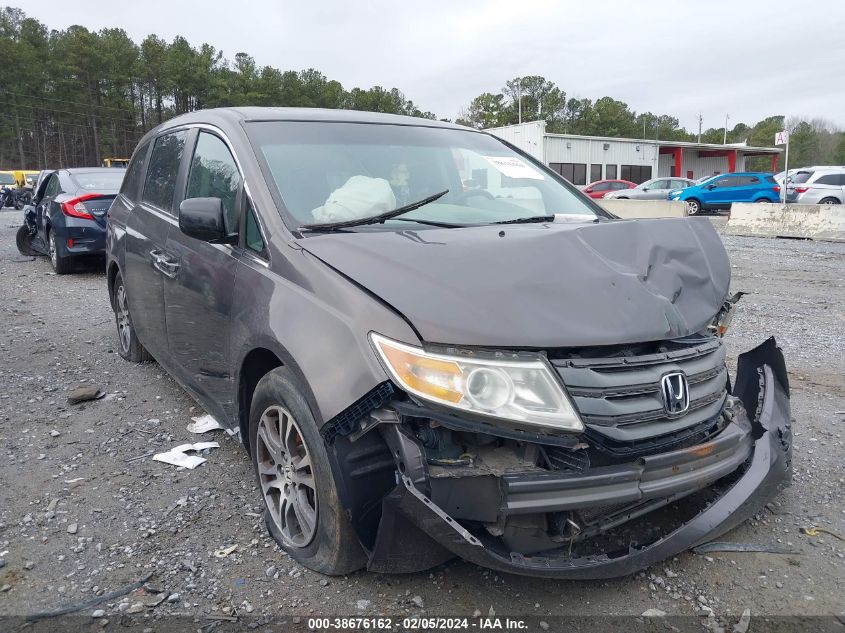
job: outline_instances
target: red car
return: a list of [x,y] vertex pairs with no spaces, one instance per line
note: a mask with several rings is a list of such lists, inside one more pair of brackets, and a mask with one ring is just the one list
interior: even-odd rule
[[599,180],[585,186],[582,190],[585,194],[594,199],[603,198],[608,192],[636,187],[636,183],[624,180]]

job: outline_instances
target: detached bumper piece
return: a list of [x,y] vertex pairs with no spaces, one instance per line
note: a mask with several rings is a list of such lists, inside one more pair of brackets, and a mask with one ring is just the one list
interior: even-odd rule
[[[717,436],[701,444],[651,456],[639,457],[633,464],[601,466],[578,473],[528,472],[476,479],[491,479],[495,485],[479,488],[479,504],[492,506],[484,512],[510,520],[534,513],[588,516],[597,509],[604,509],[605,524],[584,530],[579,536],[598,537],[608,529],[700,490],[709,489],[707,504],[684,523],[638,544],[631,538],[626,547],[592,548],[585,554],[573,553],[572,541],[530,555],[509,551],[506,539],[496,539],[494,530],[479,528],[480,523],[454,519],[458,505],[437,486],[449,486],[448,480],[425,480],[410,470],[399,475],[395,487],[384,497],[378,529],[370,551],[369,568],[380,572],[405,572],[425,569],[456,556],[484,567],[522,575],[567,579],[600,579],[628,575],[723,534],[761,510],[791,479],[791,422],[788,384],[784,360],[772,338],[739,357],[734,396],[743,401],[732,420]],[[616,506],[624,516],[613,518]]]

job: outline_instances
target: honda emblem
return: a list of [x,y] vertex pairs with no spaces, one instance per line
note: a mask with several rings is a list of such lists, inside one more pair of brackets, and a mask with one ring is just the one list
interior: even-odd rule
[[664,408],[667,414],[674,416],[680,415],[687,411],[689,404],[689,392],[687,379],[685,374],[681,372],[673,372],[663,376],[661,380],[661,390]]

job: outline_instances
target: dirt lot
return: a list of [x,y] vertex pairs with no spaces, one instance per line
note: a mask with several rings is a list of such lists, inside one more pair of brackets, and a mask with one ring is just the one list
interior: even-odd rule
[[[47,259],[20,258],[13,243],[21,212],[0,212],[0,544],[0,615],[23,615],[91,600],[151,575],[146,589],[83,610],[79,621],[93,627],[119,628],[124,613],[136,613],[150,631],[163,629],[166,615],[185,614],[192,630],[228,622],[208,616],[238,616],[265,630],[280,631],[313,615],[526,615],[543,629],[558,630],[555,616],[594,615],[639,616],[631,622],[654,622],[638,617],[651,608],[684,617],[698,629],[731,629],[745,609],[751,609],[751,632],[770,629],[772,616],[839,616],[821,621],[832,630],[845,630],[845,543],[825,533],[807,537],[798,528],[816,525],[845,536],[843,432],[845,421],[845,244],[724,237],[734,267],[733,289],[753,292],[742,300],[728,339],[732,357],[774,333],[784,350],[792,381],[795,446],[795,483],[761,515],[725,536],[730,542],[781,545],[795,554],[741,553],[685,554],[632,577],[605,582],[555,582],[502,575],[457,561],[419,575],[391,576],[362,572],[343,578],[327,578],[303,569],[283,554],[267,536],[248,458],[236,440],[219,431],[199,437],[184,428],[202,410],[156,364],[130,365],[117,356],[115,330],[99,263],[73,276],[53,276]],[[148,457],[173,445],[203,439],[220,441],[203,466],[182,471]],[[108,394],[103,400],[68,406],[67,393],[81,384],[95,385]],[[214,556],[217,549],[238,546],[226,556]],[[97,608],[106,616],[95,623],[89,618]],[[717,618],[700,617],[709,607]]]

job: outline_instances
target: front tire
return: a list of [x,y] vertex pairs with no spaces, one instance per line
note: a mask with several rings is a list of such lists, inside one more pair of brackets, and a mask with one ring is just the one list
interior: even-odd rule
[[137,338],[129,309],[125,284],[122,278],[122,274],[118,272],[115,278],[113,286],[114,290],[114,301],[113,305],[118,333],[118,354],[127,361],[138,363],[145,362],[152,360],[151,356]]
[[288,369],[281,367],[271,371],[260,380],[253,395],[250,416],[249,444],[257,479],[265,505],[265,522],[271,535],[292,558],[310,570],[329,575],[344,575],[365,566],[366,557],[349,520],[341,506],[324,441],[317,428],[317,424],[294,376]]
[[58,275],[73,273],[75,267],[74,260],[70,257],[64,257],[59,254],[55,239],[55,232],[51,229],[48,234],[48,253],[52,267]]
[[22,225],[18,230],[16,236],[16,244],[19,251],[22,255],[29,256],[36,256],[41,254],[32,248],[32,236],[29,229],[26,225]]
[[688,215],[692,216],[701,213],[701,204],[698,200],[694,199],[690,199],[686,201],[686,208]]

